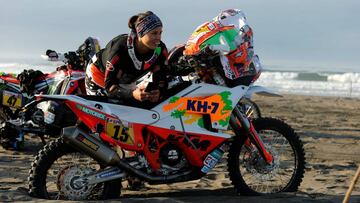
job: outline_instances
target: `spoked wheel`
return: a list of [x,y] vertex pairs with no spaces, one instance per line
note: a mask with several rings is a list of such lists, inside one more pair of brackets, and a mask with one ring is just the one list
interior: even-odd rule
[[95,172],[103,167],[93,159],[81,153],[76,151],[69,146],[65,144],[61,138],[60,138],[46,145],[38,154],[32,164],[28,180],[29,182],[29,194],[34,197],[48,199],[77,200],[88,200],[107,199],[119,197],[121,186],[121,179],[106,182],[93,185],[85,185],[78,182],[77,179],[82,176]]
[[263,160],[256,147],[246,139],[236,136],[231,145],[228,156],[228,164],[229,176],[237,192],[243,195],[261,195],[282,192],[289,192],[296,191],[302,181],[304,175],[305,161],[304,149],[301,141],[292,128],[285,123],[279,120],[271,118],[260,118],[253,121],[254,126],[259,136],[262,140],[266,148],[273,157],[273,162],[268,164]]
[[20,150],[24,149],[24,141],[23,137],[19,137],[19,134],[17,130],[13,128],[8,126],[5,122],[12,118],[6,113],[8,109],[4,109],[4,107],[0,107],[0,145],[5,149],[9,149]]
[[261,117],[261,113],[259,108],[257,104],[251,100],[247,98],[243,97],[239,102],[238,105],[244,114],[249,118],[259,118]]

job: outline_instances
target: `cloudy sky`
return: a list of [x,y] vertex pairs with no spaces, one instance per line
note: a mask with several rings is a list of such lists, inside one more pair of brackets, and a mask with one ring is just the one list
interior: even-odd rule
[[131,15],[148,10],[155,12],[162,19],[164,26],[163,40],[170,50],[175,44],[184,43],[195,28],[201,23],[210,19],[215,16],[222,10],[230,8],[238,8],[244,11],[254,31],[255,43],[255,49],[263,64],[275,69],[300,70],[305,69],[309,70],[352,71],[360,72],[360,0],[290,0],[274,0],[270,1],[262,0],[171,0],[105,0],[99,1],[81,0],[0,0],[0,61],[14,61],[18,58],[37,58],[49,48],[62,52],[75,50],[87,36],[97,36],[104,46],[109,40],[119,34],[128,32],[127,21]]

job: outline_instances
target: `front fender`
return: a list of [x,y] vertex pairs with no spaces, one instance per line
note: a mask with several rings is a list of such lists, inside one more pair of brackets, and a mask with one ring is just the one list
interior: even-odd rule
[[248,90],[245,95],[245,97],[249,98],[250,100],[253,95],[253,94],[257,94],[262,96],[275,97],[281,97],[283,96],[279,94],[274,91],[273,91],[262,86],[258,86],[254,85],[255,86],[250,86]]

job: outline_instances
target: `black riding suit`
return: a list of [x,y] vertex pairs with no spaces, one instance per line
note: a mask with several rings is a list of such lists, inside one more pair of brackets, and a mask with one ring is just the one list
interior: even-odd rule
[[[125,100],[129,99],[134,100],[132,94],[133,88],[128,85],[136,81],[140,77],[149,71],[153,71],[153,82],[159,84],[159,89],[162,94],[166,88],[166,69],[165,62],[167,58],[167,49],[164,43],[162,41],[156,50],[152,50],[145,54],[139,54],[131,45],[134,43],[128,42],[129,38],[127,34],[123,34],[116,37],[109,42],[104,49],[100,50],[97,54],[97,60],[93,63],[103,75],[104,73],[104,87],[107,93],[112,85],[119,85],[120,89],[117,93],[117,97]],[[136,66],[134,60],[131,58],[129,49],[132,49],[135,56],[140,66]],[[89,84],[86,86],[97,86],[94,84]],[[87,83],[92,82],[88,79]]]

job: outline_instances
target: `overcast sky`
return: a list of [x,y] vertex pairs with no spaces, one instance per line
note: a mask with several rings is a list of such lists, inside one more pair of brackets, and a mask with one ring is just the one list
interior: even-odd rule
[[87,36],[98,36],[103,46],[111,39],[121,33],[128,33],[127,22],[131,15],[148,10],[155,12],[162,20],[164,25],[163,40],[170,49],[176,44],[185,42],[195,28],[200,24],[214,17],[222,10],[230,8],[238,8],[244,11],[254,31],[255,49],[263,64],[275,67],[298,70],[315,68],[319,70],[352,71],[360,72],[360,0],[274,0],[270,1],[242,0],[161,0],[96,0],[0,0],[0,62],[11,58],[38,57],[49,48],[62,52],[75,50]]

